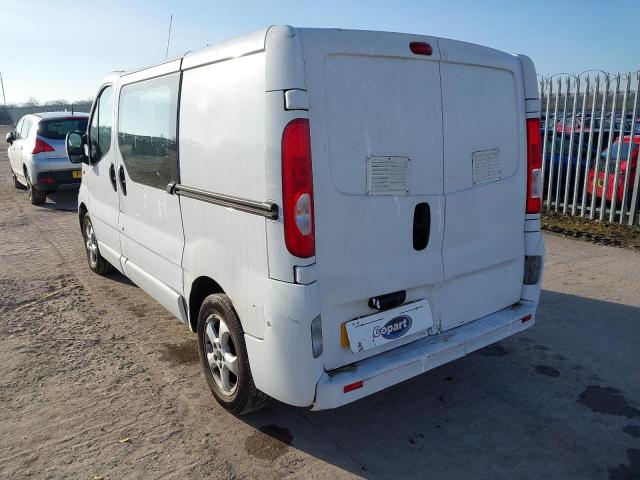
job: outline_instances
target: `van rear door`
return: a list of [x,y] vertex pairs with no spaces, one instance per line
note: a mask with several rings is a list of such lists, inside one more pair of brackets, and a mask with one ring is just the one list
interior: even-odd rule
[[[443,280],[442,246],[444,223],[442,119],[438,46],[435,38],[375,32],[304,29],[300,31],[303,47],[308,91],[315,201],[316,262],[321,296],[325,367],[332,369],[427,335],[426,329],[356,353],[341,345],[341,324],[376,312],[367,305],[371,297],[405,290],[408,301],[427,300],[431,311],[430,319],[437,325],[440,313],[438,284]],[[414,218],[417,214],[417,228],[428,229],[428,243],[424,249],[414,248]],[[412,41],[429,43],[433,51],[430,56],[413,54],[409,48]]]
[[524,265],[524,231],[526,184],[526,138],[522,70],[518,57],[484,47],[451,40],[439,39],[442,58],[441,65],[444,147],[444,192],[446,199],[445,228],[443,245],[444,277],[441,317],[443,331],[499,310],[520,300]]

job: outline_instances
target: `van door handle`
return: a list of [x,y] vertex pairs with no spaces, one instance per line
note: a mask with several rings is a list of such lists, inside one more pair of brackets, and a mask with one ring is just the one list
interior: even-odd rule
[[120,165],[118,175],[122,193],[126,196],[127,194],[126,184],[125,175],[124,169],[122,165]]
[[117,191],[116,179],[115,168],[113,164],[111,164],[109,168],[109,177],[114,191]]
[[416,205],[414,212],[413,225],[413,248],[418,251],[423,250],[427,247],[430,235],[430,208],[428,203],[424,202]]

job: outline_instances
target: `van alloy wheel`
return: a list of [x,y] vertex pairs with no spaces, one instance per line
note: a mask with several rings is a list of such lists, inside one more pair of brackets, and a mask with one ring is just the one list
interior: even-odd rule
[[100,275],[107,275],[113,270],[113,266],[103,258],[100,252],[95,232],[90,218],[88,214],[85,214],[81,220],[83,226],[81,230],[83,236],[85,248],[87,255],[87,259],[90,269],[94,272]]
[[203,345],[210,371],[216,384],[223,394],[230,396],[234,394],[238,384],[238,359],[233,339],[225,322],[218,314],[212,314],[206,319],[205,334],[203,341]]
[[213,396],[220,405],[233,414],[240,415],[258,410],[269,401],[269,397],[256,388],[251,372],[243,329],[239,318],[228,296],[220,292],[206,297],[199,309],[197,322],[198,352],[206,382]]
[[97,266],[98,260],[98,247],[96,237],[91,223],[86,221],[85,230],[85,241],[87,253],[89,258],[90,266],[94,268]]

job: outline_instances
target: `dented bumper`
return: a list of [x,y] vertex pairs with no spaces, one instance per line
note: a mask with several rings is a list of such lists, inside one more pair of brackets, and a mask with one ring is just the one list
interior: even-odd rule
[[[394,385],[470,353],[530,327],[535,323],[536,302],[522,301],[517,304],[459,327],[447,331],[443,333],[425,338],[336,370],[324,373],[317,384],[315,400],[311,410],[321,410],[339,407]],[[345,393],[344,387],[362,381],[362,386]]]

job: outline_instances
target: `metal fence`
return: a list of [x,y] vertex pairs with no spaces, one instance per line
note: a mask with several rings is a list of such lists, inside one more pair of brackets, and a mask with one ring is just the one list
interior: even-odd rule
[[640,86],[640,76],[639,72],[624,74],[609,74],[604,72],[590,71],[579,75],[561,74],[541,78],[539,86],[542,103],[541,121],[543,144],[543,207],[564,214],[637,226],[640,216],[639,193],[640,181],[640,169],[638,165],[638,148],[640,144],[639,90]]
[[64,103],[36,106],[8,106],[6,107],[0,106],[0,124],[15,124],[23,116],[28,114],[55,111],[62,111],[89,112],[91,107],[91,103],[85,102],[80,102],[76,103]]

